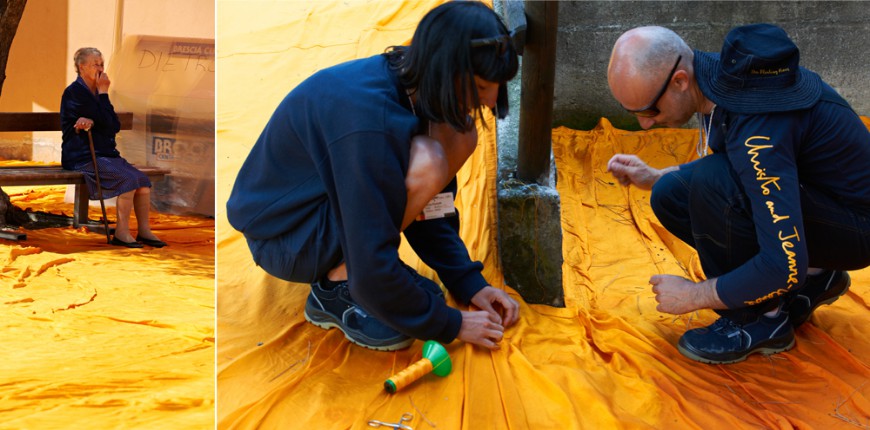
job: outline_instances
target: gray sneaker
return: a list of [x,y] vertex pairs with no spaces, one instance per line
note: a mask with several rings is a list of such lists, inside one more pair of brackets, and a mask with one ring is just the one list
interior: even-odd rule
[[851,282],[849,274],[844,271],[835,271],[831,270],[815,275],[807,276],[805,283],[788,301],[787,307],[793,327],[797,328],[810,318],[813,311],[821,305],[830,304],[836,301],[839,297],[847,292]]
[[348,288],[347,281],[340,283],[330,290],[324,290],[318,282],[311,284],[311,290],[305,306],[304,313],[306,320],[319,327],[327,330],[334,327],[342,331],[347,339],[356,344],[371,349],[383,351],[391,351],[406,348],[413,344],[414,339],[396,331],[369,315],[352,300]]
[[776,316],[770,317],[762,315],[755,321],[744,324],[738,324],[725,317],[720,318],[708,327],[693,329],[686,332],[679,340],[678,349],[683,355],[693,360],[711,364],[726,364],[739,362],[744,360],[753,353],[760,353],[768,355],[789,350],[793,347],[795,340],[793,327],[789,322],[789,316],[787,312],[779,311]]

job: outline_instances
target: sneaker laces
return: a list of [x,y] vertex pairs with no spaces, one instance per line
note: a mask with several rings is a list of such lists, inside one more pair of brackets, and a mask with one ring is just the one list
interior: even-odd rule
[[739,336],[742,332],[742,326],[725,317],[721,317],[708,328],[712,331],[723,334],[729,338],[731,338],[735,336]]

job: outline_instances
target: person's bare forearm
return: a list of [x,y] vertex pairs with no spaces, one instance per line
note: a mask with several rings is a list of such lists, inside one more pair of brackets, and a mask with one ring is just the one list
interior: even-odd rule
[[652,290],[656,294],[655,298],[658,303],[657,310],[677,315],[693,312],[702,309],[726,309],[727,307],[719,298],[716,288],[717,278],[696,282],[684,277],[675,275],[660,274],[651,276],[650,282],[653,286]]
[[673,165],[675,166],[670,166],[662,169],[658,169],[657,176],[653,182],[653,184],[663,177],[666,174],[674,171],[678,171],[680,169],[679,165]]
[[727,307],[721,300],[718,295],[716,288],[718,278],[712,278],[698,283],[696,301],[698,309],[727,309]]

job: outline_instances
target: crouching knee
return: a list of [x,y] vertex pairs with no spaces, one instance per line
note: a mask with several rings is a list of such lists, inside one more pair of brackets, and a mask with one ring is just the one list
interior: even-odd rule
[[650,206],[656,216],[660,219],[667,218],[677,208],[683,209],[688,203],[688,194],[686,185],[682,182],[680,177],[672,172],[664,175],[653,185],[650,196]]
[[411,142],[410,161],[406,181],[406,186],[410,194],[422,193],[435,195],[447,185],[449,168],[447,157],[443,147],[439,142],[429,136],[415,136]]

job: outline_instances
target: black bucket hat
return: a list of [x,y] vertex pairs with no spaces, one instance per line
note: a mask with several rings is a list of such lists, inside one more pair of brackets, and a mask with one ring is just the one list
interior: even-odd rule
[[809,108],[819,100],[822,90],[822,80],[816,73],[799,66],[799,50],[782,28],[769,24],[754,24],[734,28],[727,35],[720,54],[696,51],[694,63],[696,79],[703,94],[717,105],[735,113],[750,114],[799,110]]

